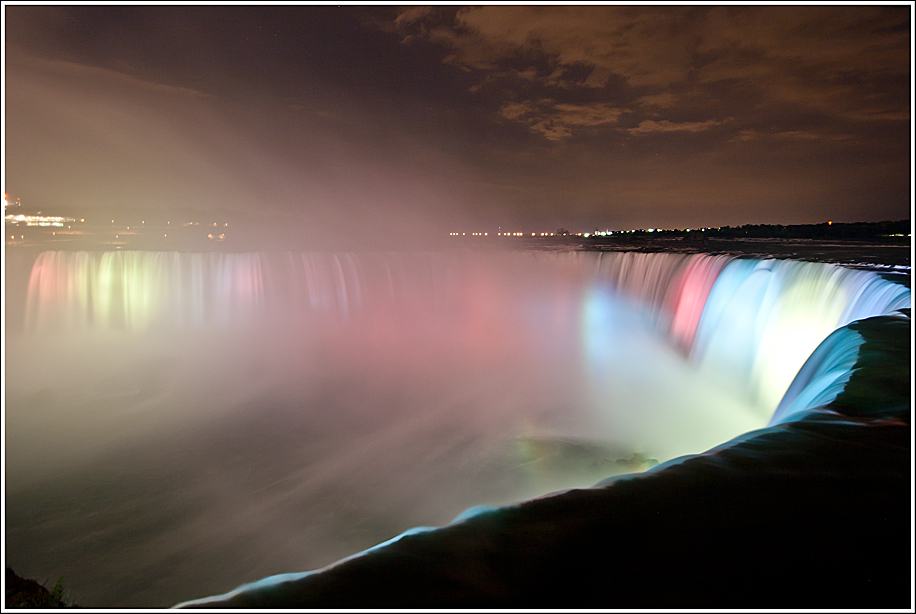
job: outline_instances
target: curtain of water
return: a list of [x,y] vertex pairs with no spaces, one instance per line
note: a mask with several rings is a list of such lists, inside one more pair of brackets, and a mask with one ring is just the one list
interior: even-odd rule
[[[298,320],[313,314],[330,314],[343,320],[375,310],[402,307],[413,301],[433,310],[462,301],[478,311],[498,304],[539,274],[566,281],[565,291],[583,292],[586,285],[605,287],[642,305],[671,343],[720,379],[746,389],[753,402],[772,411],[809,355],[834,330],[854,320],[910,306],[909,290],[874,274],[830,265],[790,261],[734,259],[724,256],[653,253],[504,253],[487,255],[488,263],[471,254],[400,253],[194,254],[143,252],[45,252],[36,259],[29,282],[25,324],[29,331],[115,328],[140,334],[149,328],[246,325],[267,319]],[[497,285],[485,271],[502,268],[506,275]]]

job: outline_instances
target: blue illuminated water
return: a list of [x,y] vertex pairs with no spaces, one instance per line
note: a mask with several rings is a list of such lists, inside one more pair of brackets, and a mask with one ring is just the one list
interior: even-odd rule
[[[315,569],[382,542],[413,526],[444,525],[472,505],[501,505],[565,488],[590,486],[609,474],[643,469],[646,465],[618,463],[639,456],[661,461],[704,450],[769,422],[788,389],[779,417],[835,396],[855,352],[855,340],[840,335],[804,370],[805,361],[834,330],[853,320],[910,306],[909,289],[868,272],[820,264],[680,254],[592,253],[282,253],[222,254],[49,252],[37,257],[21,295],[23,321],[7,337],[7,563],[28,576],[62,574],[84,590],[84,605],[167,605],[275,573]],[[790,387],[800,369],[807,384]],[[159,578],[155,587],[137,578]]]

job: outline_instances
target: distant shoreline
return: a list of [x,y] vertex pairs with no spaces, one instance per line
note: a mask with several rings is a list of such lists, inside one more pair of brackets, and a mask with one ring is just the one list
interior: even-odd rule
[[310,221],[287,216],[259,217],[247,212],[221,212],[192,210],[158,211],[60,208],[43,214],[61,216],[62,222],[28,222],[23,216],[43,213],[26,207],[11,207],[6,210],[5,248],[32,248],[67,251],[115,251],[119,250],[248,252],[255,251],[313,251],[428,250],[471,247],[486,249],[604,249],[632,245],[636,250],[648,243],[657,248],[700,248],[688,251],[703,251],[709,241],[732,239],[814,240],[840,242],[845,245],[863,242],[885,245],[910,245],[911,220],[870,222],[827,222],[795,225],[757,224],[687,229],[594,230],[589,232],[572,232],[565,229],[516,227],[504,232],[486,224],[453,229],[424,227],[411,230],[411,220],[393,232],[363,227],[330,230]]

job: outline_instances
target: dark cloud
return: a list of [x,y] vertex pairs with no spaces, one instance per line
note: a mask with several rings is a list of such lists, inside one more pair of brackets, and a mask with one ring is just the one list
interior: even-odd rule
[[467,226],[674,227],[766,222],[785,223],[906,218],[910,208],[910,9],[904,6],[413,6],[409,7],[255,6],[6,6],[6,190],[49,205],[73,198],[150,207],[179,198],[207,208],[293,213],[333,233],[364,225],[394,234],[402,230],[442,233]]
[[[909,101],[903,85],[910,72],[908,13],[881,7],[734,7],[695,8],[486,6],[460,9],[449,23],[442,23],[442,15],[427,7],[407,9],[395,21],[406,43],[423,36],[450,49],[444,61],[479,72],[482,80],[524,78],[558,90],[573,87],[605,88],[612,79],[619,79],[640,98],[613,103],[632,105],[637,114],[642,108],[669,109],[680,103],[694,104],[705,95],[715,102],[716,86],[743,93],[750,108],[768,104],[808,108],[859,121],[909,121]],[[569,74],[588,75],[583,79],[567,79]],[[424,22],[436,20],[436,27],[423,27]],[[547,71],[537,64],[547,57]],[[723,118],[710,117],[703,121],[718,121]]]
[[560,103],[550,99],[536,101],[508,102],[501,109],[501,114],[506,119],[528,125],[533,132],[541,134],[549,140],[557,141],[572,135],[572,131],[591,127],[617,123],[618,117],[627,110],[611,107],[605,103],[576,104]]
[[724,123],[728,120],[708,120],[700,122],[673,122],[666,120],[657,121],[653,120],[643,120],[639,125],[634,128],[630,128],[626,131],[632,135],[645,135],[653,133],[680,132],[696,133],[708,130],[713,127]]

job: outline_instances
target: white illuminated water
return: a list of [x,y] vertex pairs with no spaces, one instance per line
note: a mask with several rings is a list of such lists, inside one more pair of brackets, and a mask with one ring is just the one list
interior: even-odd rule
[[[316,569],[419,525],[443,525],[472,505],[510,503],[565,488],[587,487],[612,474],[647,468],[632,455],[663,461],[707,449],[767,423],[806,359],[831,332],[853,320],[910,306],[910,290],[867,272],[820,264],[698,255],[576,252],[310,253],[191,254],[144,252],[46,252],[37,258],[18,297],[9,287],[7,300],[21,301],[22,323],[9,328],[6,342],[7,565],[29,577],[65,575],[83,605],[165,606],[275,573]],[[825,384],[811,399],[836,395],[836,385]]]

